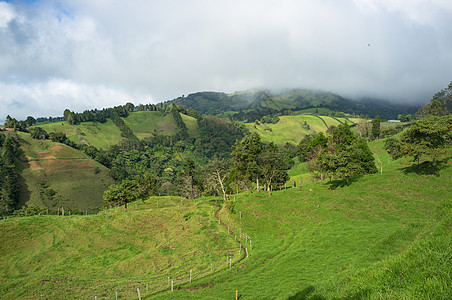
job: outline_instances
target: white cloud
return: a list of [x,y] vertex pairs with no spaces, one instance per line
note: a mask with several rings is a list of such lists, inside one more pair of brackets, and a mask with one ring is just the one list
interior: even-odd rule
[[[446,86],[452,78],[452,6],[450,1],[428,0],[398,1],[389,0],[299,1],[292,0],[236,1],[179,0],[171,1],[91,1],[83,0],[54,2],[50,0],[26,5],[0,4],[0,105],[22,97],[32,97],[36,106],[46,107],[58,82],[67,82],[92,92],[80,95],[70,88],[57,90],[62,107],[78,103],[80,109],[93,108],[94,102],[100,108],[114,105],[105,96],[105,88],[116,95],[133,100],[138,95],[155,95],[154,101],[162,101],[200,90],[232,91],[257,87],[300,87],[326,89],[350,96],[377,96],[395,100],[416,101],[427,101],[434,92]],[[5,106],[9,115],[17,112]]]
[[[24,84],[12,83],[0,83],[0,91],[2,91],[0,101],[0,111],[9,114],[13,117],[20,119],[24,119],[30,115],[35,117],[62,116],[65,109],[67,108],[74,111],[81,112],[87,109],[103,109],[107,103],[109,108],[118,105],[122,105],[128,102],[140,103],[140,100],[147,100],[147,103],[152,102],[151,95],[140,94],[132,95],[128,92],[110,87],[99,85],[92,86],[92,85],[81,84],[68,80],[53,79],[45,82],[36,82]],[[6,114],[0,118],[6,117]],[[13,111],[14,114],[8,113]]]

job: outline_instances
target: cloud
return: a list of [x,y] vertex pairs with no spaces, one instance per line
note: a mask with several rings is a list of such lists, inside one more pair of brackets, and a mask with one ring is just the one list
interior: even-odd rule
[[[181,1],[104,1],[70,0],[57,2],[49,0],[29,3],[17,2],[0,4],[0,111],[19,116],[19,111],[6,103],[28,99],[20,111],[20,117],[35,113],[28,104],[48,108],[54,92],[60,96],[51,104],[60,116],[63,110],[71,105],[83,109],[111,106],[128,101],[143,102],[163,101],[200,90],[234,91],[258,87],[284,88],[301,87],[328,90],[352,97],[371,96],[396,101],[426,102],[437,91],[445,87],[452,79],[452,6],[449,1],[415,0],[411,1],[369,0],[319,1],[271,0],[215,1],[201,0]],[[58,89],[64,82],[79,89]]]
[[[13,117],[24,119],[29,115],[37,117],[42,116],[46,117],[51,116],[62,116],[65,107],[73,111],[81,112],[87,109],[103,109],[107,103],[109,108],[118,105],[122,105],[128,102],[133,102],[138,103],[142,100],[147,99],[150,103],[150,96],[142,94],[136,95],[131,95],[130,92],[99,85],[92,86],[92,85],[81,84],[68,80],[53,79],[45,82],[38,82],[23,84],[11,83],[5,84],[0,82],[0,91],[2,91],[2,101],[0,101],[0,112],[8,112],[2,118],[9,114]],[[9,113],[14,111],[14,114]]]

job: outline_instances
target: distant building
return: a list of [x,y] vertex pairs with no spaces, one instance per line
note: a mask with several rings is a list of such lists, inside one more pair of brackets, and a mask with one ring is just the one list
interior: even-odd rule
[[389,123],[399,123],[402,121],[398,120],[388,120]]

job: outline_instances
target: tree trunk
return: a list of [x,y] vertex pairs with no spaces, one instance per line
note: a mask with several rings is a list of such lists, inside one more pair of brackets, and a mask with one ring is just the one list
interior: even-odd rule
[[217,171],[218,180],[221,186],[222,191],[224,199],[225,203],[226,201],[226,195],[224,187],[222,177],[221,179],[220,173],[221,172]]
[[432,165],[435,166],[436,166],[437,163],[436,158],[433,158],[433,160]]
[[269,197],[271,196],[272,187],[271,186],[271,179],[268,183],[268,185],[267,189]]
[[324,179],[322,171],[320,175],[321,175],[321,183],[323,183]]
[[127,202],[124,203],[124,208],[127,213]]
[[257,192],[260,193],[260,189],[259,184],[258,177],[256,177]]

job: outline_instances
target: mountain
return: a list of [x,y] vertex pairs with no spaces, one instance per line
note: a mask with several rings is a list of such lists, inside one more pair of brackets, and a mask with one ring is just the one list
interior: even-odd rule
[[398,114],[413,114],[417,111],[417,107],[408,105],[398,104],[394,104],[384,100],[368,99],[364,99],[360,101],[354,101],[336,94],[330,92],[306,90],[307,89],[291,89],[277,92],[269,90],[252,90],[230,94],[219,92],[199,92],[180,97],[170,101],[186,108],[192,108],[196,110],[201,114],[207,114],[229,116],[236,120],[244,120],[253,121],[265,115],[270,115],[288,110],[296,111],[313,108],[325,108],[335,111],[364,116],[366,115],[372,118],[379,114],[382,119],[396,119]]

